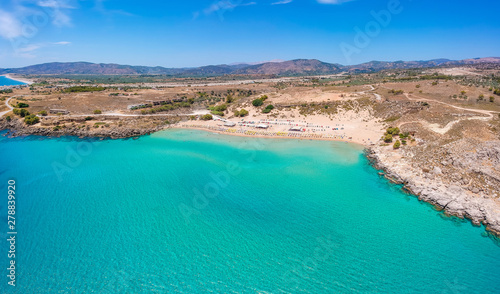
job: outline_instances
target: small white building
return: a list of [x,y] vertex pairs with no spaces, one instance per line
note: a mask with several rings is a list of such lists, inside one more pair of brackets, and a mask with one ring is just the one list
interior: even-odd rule
[[255,127],[257,128],[264,129],[268,129],[269,127],[269,125],[263,124],[259,124]]
[[232,127],[236,126],[236,123],[231,121],[226,121],[224,124],[224,126],[228,127]]

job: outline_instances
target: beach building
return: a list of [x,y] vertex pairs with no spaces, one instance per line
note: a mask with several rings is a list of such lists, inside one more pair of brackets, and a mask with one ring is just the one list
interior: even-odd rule
[[288,130],[290,131],[302,132],[305,130],[300,126],[293,126],[293,127]]
[[265,124],[259,124],[255,127],[257,128],[264,129],[268,129],[269,127],[269,125]]
[[236,123],[235,122],[227,121],[224,123],[224,126],[228,127],[232,127],[236,126]]

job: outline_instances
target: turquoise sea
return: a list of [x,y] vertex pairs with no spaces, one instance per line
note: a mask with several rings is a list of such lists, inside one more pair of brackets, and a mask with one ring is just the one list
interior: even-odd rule
[[[379,177],[376,170],[369,166],[359,146],[341,142],[281,140],[233,137],[192,130],[169,130],[134,140],[82,140],[74,138],[0,138],[1,165],[0,170],[0,217],[2,226],[0,247],[1,293],[453,293],[500,293],[500,247],[497,239],[488,236],[484,228],[474,227],[469,222],[447,217]],[[7,181],[16,180],[16,287],[8,286]]]
[[6,76],[0,76],[0,86],[10,86],[25,85],[25,83],[15,80],[10,79],[5,77]]

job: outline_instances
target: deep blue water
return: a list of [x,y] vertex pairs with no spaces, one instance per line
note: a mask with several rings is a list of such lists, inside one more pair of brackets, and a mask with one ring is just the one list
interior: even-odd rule
[[[191,130],[170,130],[134,140],[80,140],[73,138],[0,138],[2,161],[0,168],[1,218],[0,266],[3,270],[0,287],[2,293],[364,293],[500,293],[500,246],[481,229],[468,222],[442,216],[429,205],[421,202],[380,178],[368,164],[359,147],[345,143],[232,137]],[[16,288],[7,285],[7,182],[10,178],[16,180],[16,265]]]
[[0,86],[10,86],[25,85],[25,83],[15,80],[10,79],[5,77],[6,76],[0,76]]

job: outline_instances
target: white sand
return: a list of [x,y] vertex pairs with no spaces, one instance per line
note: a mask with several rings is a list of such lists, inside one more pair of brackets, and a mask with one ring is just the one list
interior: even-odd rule
[[5,74],[7,75],[2,75],[9,79],[25,83],[29,85],[34,83],[34,81],[18,77],[13,76],[9,74]]

